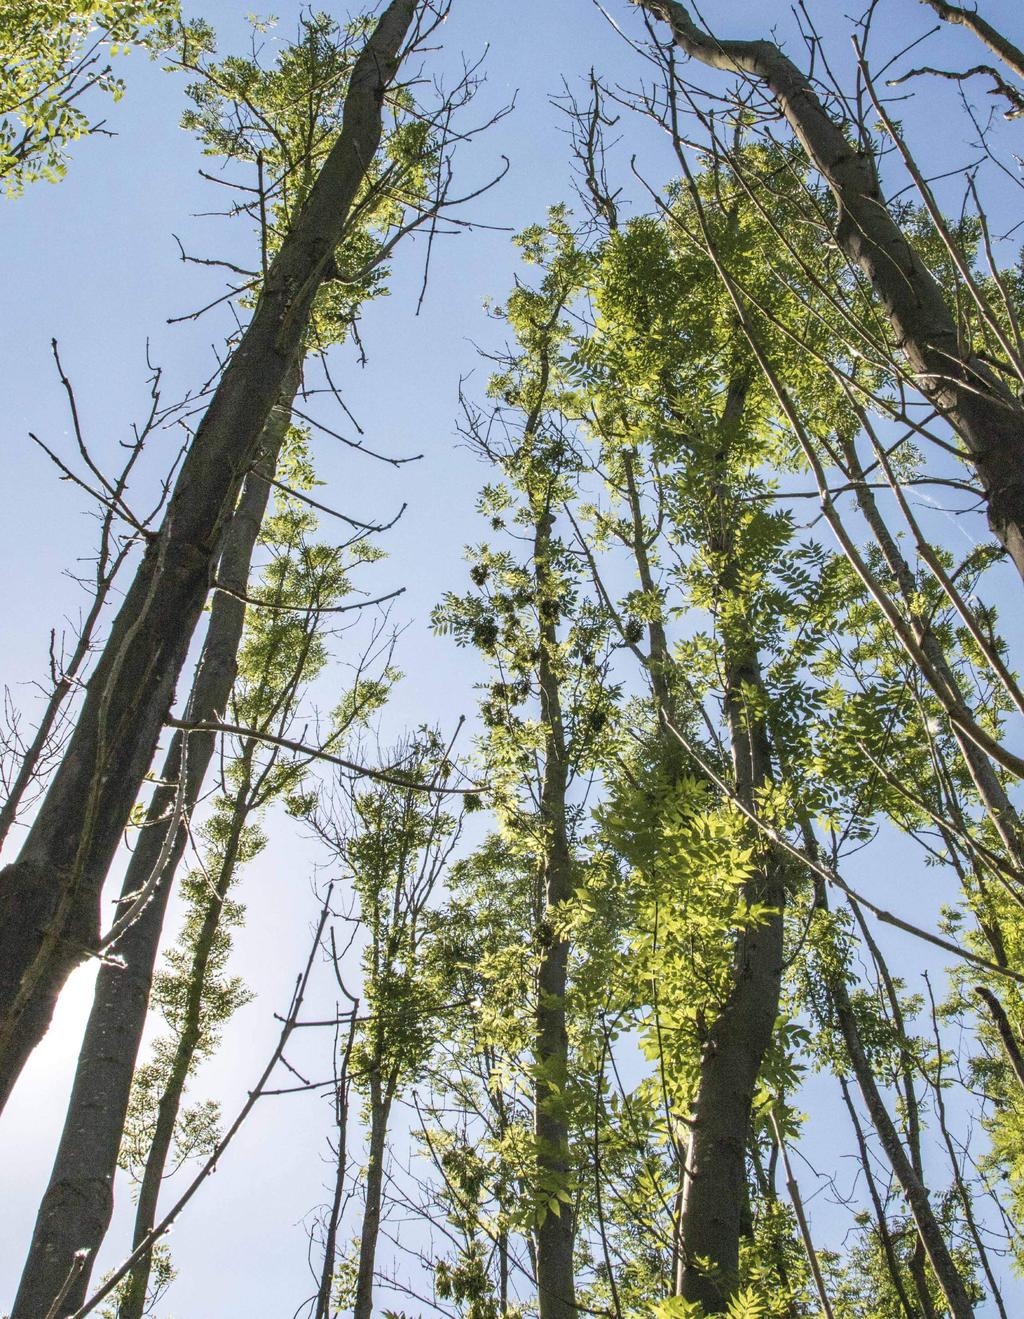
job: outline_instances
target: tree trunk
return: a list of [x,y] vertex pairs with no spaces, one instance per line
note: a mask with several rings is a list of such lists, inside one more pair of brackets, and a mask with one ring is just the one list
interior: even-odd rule
[[1024,409],[987,365],[962,350],[955,319],[936,281],[885,205],[873,157],[850,141],[840,126],[830,118],[805,75],[770,41],[721,40],[697,28],[686,8],[675,0],[638,0],[650,13],[668,22],[677,45],[687,54],[710,67],[753,76],[767,86],[810,159],[831,189],[839,210],[835,239],[846,257],[866,274],[888,317],[912,369],[917,387],[964,441],[985,492],[990,527],[1024,577]]
[[[149,1235],[156,1222],[159,1197],[177,1124],[184,1092],[203,1033],[203,1002],[210,957],[220,924],[225,898],[233,880],[242,833],[251,807],[250,796],[252,783],[251,760],[256,745],[250,741],[243,753],[245,769],[236,792],[230,830],[224,844],[223,860],[208,898],[201,927],[197,935],[190,969],[186,999],[182,1008],[179,1035],[165,1085],[158,1104],[155,1128],[139,1191],[133,1239],[133,1251]],[[151,1248],[145,1252],[129,1273],[118,1309],[118,1319],[144,1319],[153,1252]]]
[[101,888],[150,761],[205,597],[224,527],[269,416],[301,345],[311,306],[347,224],[357,194],[381,139],[383,96],[397,70],[401,49],[420,0],[391,0],[354,65],[341,133],[269,270],[254,314],[220,381],[183,464],[160,531],[150,543],[89,682],[76,728],[17,860],[0,872],[0,1103],[5,1099],[31,1050],[46,1031],[58,995],[69,973],[97,947]]
[[[762,867],[746,884],[745,899],[750,904],[768,904],[774,914],[739,933],[735,951],[732,989],[711,1029],[702,1053],[696,1098],[693,1105],[680,1224],[681,1247],[677,1290],[686,1300],[700,1302],[709,1314],[723,1313],[737,1284],[739,1249],[747,1203],[746,1154],[753,1099],[763,1059],[770,1044],[778,1010],[783,962],[784,869],[781,860],[762,843]],[[748,710],[746,692],[761,690],[761,676],[754,651],[727,657],[726,710],[738,798],[748,810],[755,811],[757,791],[771,780],[768,742],[761,715]]]
[[[942,645],[927,619],[915,607],[918,591],[914,576],[896,541],[882,517],[852,442],[844,444],[844,455],[851,479],[856,483],[855,492],[858,505],[895,580],[911,619],[915,637],[924,656],[957,705],[967,706],[962,686],[949,663]],[[988,756],[957,724],[953,723],[951,729],[968,768],[980,798],[1015,867],[1024,867],[1024,844],[1019,816]]]
[[376,1250],[379,1235],[383,1193],[383,1179],[387,1132],[391,1100],[384,1092],[379,1075],[375,1073],[370,1079],[371,1114],[364,1209],[361,1229],[357,1280],[352,1319],[372,1319],[374,1277]]
[[[566,1013],[569,942],[553,928],[559,909],[572,895],[572,866],[566,822],[568,763],[559,681],[554,666],[559,608],[551,578],[551,534],[554,518],[547,506],[537,512],[534,548],[534,568],[540,638],[538,672],[542,724],[545,730],[545,753],[541,796],[542,848],[542,910],[539,924],[540,962],[538,969],[535,1056],[538,1073],[534,1086],[535,1131],[541,1200],[554,1200],[556,1189],[568,1190],[570,1170],[569,1131],[564,1092],[568,1077],[568,1043]],[[559,1201],[557,1211],[545,1206],[537,1232],[537,1276],[540,1319],[577,1319],[573,1258],[575,1227],[572,1201]]]
[[[864,1052],[856,1019],[845,980],[841,974],[829,978],[828,989],[849,1060],[873,1125],[910,1208],[920,1241],[947,1301],[952,1319],[972,1319],[974,1309],[965,1285],[947,1246],[943,1232],[932,1209],[926,1187],[908,1155],[882,1098],[870,1062]],[[916,1281],[920,1293],[920,1277]]]
[[[137,1055],[144,1028],[157,951],[173,879],[188,837],[182,821],[145,907],[116,944],[117,963],[104,963],[100,968],[58,1151],[39,1212],[11,1319],[28,1319],[47,1312],[72,1268],[77,1251],[88,1251],[88,1258],[55,1319],[74,1312],[84,1300],[95,1258],[110,1223],[114,1178]],[[224,589],[216,591],[188,705],[189,718],[200,724],[223,718],[234,682],[246,608],[239,597],[246,593],[252,557],[271,489],[264,475],[272,475],[290,419],[291,394],[287,385],[281,407],[269,422],[259,467],[249,474],[228,531],[216,578]],[[182,733],[177,731],[171,744],[122,886],[121,907],[148,883],[164,852],[181,769]],[[188,739],[182,816],[187,821],[198,800],[215,745],[213,733],[192,733]]]
[[972,32],[1020,78],[1024,80],[1024,51],[1008,39],[974,10],[946,2],[946,0],[922,0],[945,22],[964,26]]

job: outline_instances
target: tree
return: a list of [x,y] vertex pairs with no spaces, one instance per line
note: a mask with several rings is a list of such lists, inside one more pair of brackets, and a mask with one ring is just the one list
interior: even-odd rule
[[353,66],[341,131],[268,270],[259,301],[215,391],[180,470],[161,528],[150,542],[90,679],[75,730],[17,859],[0,873],[0,1097],[6,1098],[29,1052],[45,1031],[58,993],[71,969],[99,945],[98,897],[106,872],[150,760],[204,599],[226,522],[269,415],[290,372],[295,370],[312,305],[351,220],[351,211],[380,142],[385,95],[401,59],[403,44],[420,10],[416,0],[392,0]]
[[1021,477],[1024,412],[1006,377],[1016,375],[1016,354],[994,366],[970,344],[962,345],[956,318],[921,254],[886,205],[871,147],[851,144],[845,125],[830,117],[807,77],[774,44],[765,40],[723,40],[700,29],[678,0],[638,0],[651,14],[669,23],[674,41],[685,54],[712,67],[754,78],[767,87],[812,163],[826,181],[835,200],[834,239],[851,262],[865,274],[892,325],[900,351],[906,354],[913,382],[965,444],[985,492],[990,527],[1024,577],[1024,482]]

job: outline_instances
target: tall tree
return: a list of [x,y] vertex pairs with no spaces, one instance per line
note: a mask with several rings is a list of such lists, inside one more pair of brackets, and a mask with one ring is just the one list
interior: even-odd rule
[[161,529],[152,539],[90,679],[75,730],[18,857],[0,875],[0,1098],[5,1100],[29,1053],[44,1033],[65,977],[99,945],[99,896],[107,870],[145,774],[210,583],[210,576],[239,487],[306,332],[310,311],[321,284],[335,273],[334,253],[352,223],[352,210],[381,141],[385,100],[415,19],[427,13],[416,0],[391,0],[353,65],[341,130],[269,268],[254,312],[215,390],[182,466]]
[[709,66],[753,78],[767,87],[813,165],[827,182],[835,202],[834,239],[848,258],[867,277],[910,365],[913,383],[963,440],[984,490],[991,529],[1024,577],[1024,408],[1005,377],[1015,375],[1013,361],[991,365],[968,343],[963,345],[955,311],[917,248],[887,206],[874,155],[864,140],[852,141],[848,127],[831,117],[807,76],[770,40],[727,40],[698,27],[687,8],[676,0],[636,0],[652,15],[668,23],[674,41],[686,55]]

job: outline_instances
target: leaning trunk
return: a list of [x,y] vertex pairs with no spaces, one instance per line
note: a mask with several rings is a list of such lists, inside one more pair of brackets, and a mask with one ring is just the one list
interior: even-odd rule
[[[972,1319],[974,1311],[967,1289],[947,1246],[944,1234],[931,1206],[927,1189],[906,1150],[879,1090],[871,1064],[864,1051],[845,979],[842,974],[829,978],[828,989],[848,1057],[873,1125],[913,1216],[920,1244],[946,1298],[952,1319]],[[917,1279],[919,1293],[923,1289]]]
[[160,531],[150,543],[88,685],[77,725],[17,860],[0,873],[0,1104],[4,1101],[31,1050],[46,1031],[58,994],[71,970],[98,948],[101,888],[149,764],[208,589],[223,530],[272,409],[301,346],[312,304],[345,230],[357,193],[381,140],[383,97],[397,70],[402,45],[418,7],[418,0],[392,0],[355,63],[338,139],[269,270],[255,312],[220,381],[183,464]]
[[764,83],[836,200],[838,216],[835,238],[844,255],[866,275],[885,311],[911,367],[915,385],[965,442],[985,493],[990,527],[1024,577],[1024,409],[989,367],[962,346],[954,316],[937,282],[886,206],[872,155],[851,141],[827,113],[806,77],[771,41],[720,40],[696,27],[686,8],[675,0],[639,0],[650,12],[669,23],[676,44],[691,57],[720,70],[743,73]]
[[[184,768],[181,764],[183,733],[175,732],[147,816],[125,875],[119,906],[123,908],[156,876],[148,902],[116,944],[117,962],[106,962],[100,967],[59,1148],[39,1212],[11,1319],[29,1319],[46,1313],[74,1268],[76,1255],[85,1250],[86,1258],[55,1319],[74,1312],[84,1300],[95,1258],[109,1225],[113,1206],[113,1184],[137,1055],[145,1023],[158,946],[173,879],[188,839],[186,826],[199,797],[214,749],[215,735],[204,732],[189,735]],[[252,557],[269,496],[269,482],[289,423],[292,389],[289,385],[267,428],[260,464],[247,478],[225,540],[209,621],[188,704],[189,719],[200,725],[223,718],[235,678],[246,609],[241,598],[246,593]],[[168,840],[182,772],[186,777],[175,838]]]
[[[133,1240],[133,1252],[150,1235],[156,1222],[159,1194],[164,1179],[186,1084],[191,1073],[204,1030],[204,995],[210,959],[221,920],[225,899],[234,877],[239,848],[250,807],[251,758],[256,746],[250,742],[243,754],[244,773],[236,794],[232,819],[219,872],[213,882],[195,944],[177,1043],[157,1109],[155,1126],[139,1192]],[[152,1246],[145,1251],[129,1273],[118,1309],[118,1319],[143,1319],[152,1264]]]

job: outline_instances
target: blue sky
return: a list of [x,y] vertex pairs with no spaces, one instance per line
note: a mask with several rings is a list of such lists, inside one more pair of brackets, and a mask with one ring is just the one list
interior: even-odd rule
[[[49,631],[74,614],[84,597],[66,573],[93,548],[88,506],[26,438],[30,429],[63,450],[70,441],[65,405],[50,358],[50,339],[58,338],[96,456],[107,461],[146,407],[146,353],[164,368],[168,401],[207,378],[229,323],[223,310],[196,322],[166,323],[217,297],[223,285],[216,270],[181,264],[173,234],[197,254],[247,258],[252,240],[241,224],[197,216],[223,204],[217,189],[197,176],[204,163],[194,140],[177,126],[184,102],[182,81],[133,54],[124,64],[128,93],[107,117],[117,136],[80,143],[60,186],[38,184],[1,210],[4,272],[0,342],[3,383],[4,518],[0,524],[0,615],[7,620],[2,677],[31,716],[31,682],[45,666]],[[591,0],[456,0],[439,38],[445,50],[425,62],[431,74],[488,51],[477,119],[516,97],[516,111],[468,148],[462,163],[467,191],[510,161],[509,173],[497,189],[470,205],[465,216],[490,226],[436,243],[423,310],[415,316],[426,250],[422,240],[404,244],[396,255],[391,295],[368,310],[362,331],[370,362],[362,369],[347,348],[337,355],[335,375],[370,445],[390,453],[426,455],[420,463],[392,470],[320,437],[315,454],[327,501],[365,520],[386,519],[405,501],[409,511],[385,542],[392,556],[364,580],[374,594],[405,586],[392,617],[406,626],[396,660],[408,674],[387,714],[388,730],[428,721],[448,727],[472,708],[475,662],[429,631],[428,614],[445,589],[463,584],[462,547],[481,535],[473,506],[486,469],[456,439],[459,378],[480,394],[488,371],[475,352],[502,339],[482,302],[503,297],[519,267],[508,233],[543,218],[548,205],[573,197],[564,118],[549,100],[567,82],[582,95],[591,65],[610,83],[634,88],[648,72]],[[328,1112],[320,1100],[276,1100],[263,1103],[170,1240],[182,1274],[161,1312],[196,1319],[290,1314],[307,1292],[303,1215],[322,1198],[320,1157]],[[309,885],[317,854],[288,827],[272,831],[273,841],[245,884],[250,921],[238,939],[237,969],[260,993],[239,1016],[201,1084],[232,1112],[272,1046],[274,1011],[283,1009],[314,911]],[[86,968],[70,984],[52,1032],[30,1065],[0,1128],[0,1312],[12,1293],[55,1142],[92,976]],[[629,157],[656,183],[671,174],[670,152],[653,124],[623,119],[615,172],[642,205],[642,189],[630,180]],[[723,0],[712,7],[722,35],[761,35],[766,12],[791,34],[789,8]],[[213,24],[223,53],[245,48],[244,6],[217,0],[196,11]],[[912,912],[925,888],[917,855],[891,850],[888,861]],[[848,25],[834,0],[811,5],[842,65],[849,60]],[[923,32],[930,24],[919,0],[889,0],[894,31]],[[912,125],[925,151],[942,152],[941,118],[914,111]],[[122,1257],[128,1222],[124,1193],[100,1268]],[[264,38],[269,45],[294,34],[299,5],[277,3],[278,26]],[[985,14],[1013,31],[1018,6],[1011,0],[989,0]],[[608,11],[631,33],[641,28],[625,0],[608,0]],[[965,49],[958,34],[944,35],[928,57]]]

